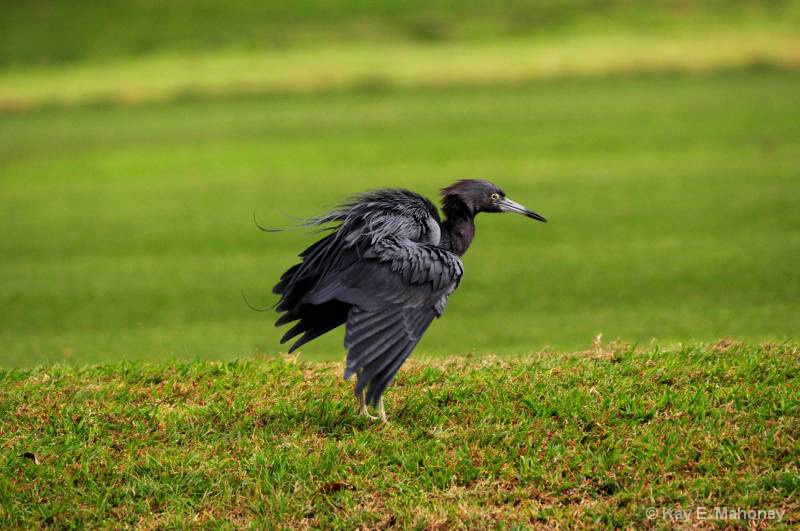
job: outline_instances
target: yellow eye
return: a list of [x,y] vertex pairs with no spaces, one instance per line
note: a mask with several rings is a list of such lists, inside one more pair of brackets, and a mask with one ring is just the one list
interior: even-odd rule
[[491,200],[496,202],[497,201],[500,199],[500,195],[497,193],[492,193],[490,197],[491,197]]

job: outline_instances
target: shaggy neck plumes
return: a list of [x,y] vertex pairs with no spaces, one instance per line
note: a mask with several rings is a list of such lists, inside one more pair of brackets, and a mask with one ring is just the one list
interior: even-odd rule
[[442,209],[445,216],[445,219],[441,226],[442,232],[442,236],[440,246],[462,257],[469,247],[475,235],[474,214],[465,204],[462,200],[454,196],[444,196],[442,202]]

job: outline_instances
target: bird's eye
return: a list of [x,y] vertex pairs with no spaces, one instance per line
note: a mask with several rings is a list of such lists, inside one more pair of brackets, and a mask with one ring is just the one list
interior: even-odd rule
[[497,201],[500,199],[500,195],[497,193],[492,193],[490,197],[491,197],[491,200],[496,202]]

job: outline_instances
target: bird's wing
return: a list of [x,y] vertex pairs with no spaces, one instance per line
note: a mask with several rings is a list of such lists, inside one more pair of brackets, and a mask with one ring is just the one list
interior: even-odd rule
[[351,309],[346,326],[345,346],[348,350],[345,377],[348,378],[355,373],[359,374],[354,393],[358,396],[366,389],[366,402],[375,405],[402,365],[411,353],[436,315],[435,311],[429,307],[406,308],[394,306],[390,306],[380,310],[364,311],[355,308]]
[[365,244],[371,245],[388,236],[393,236],[434,245],[438,245],[441,236],[439,224],[439,215],[435,206],[426,198],[416,193],[401,189],[381,189],[355,196],[336,210],[313,221],[315,224],[338,223],[336,230],[338,243],[345,247],[359,246]]
[[382,239],[369,246],[361,255],[346,268],[330,273],[313,293],[308,303],[321,304],[331,300],[343,301],[353,306],[348,315],[345,345],[348,350],[345,378],[359,372],[358,393],[367,385],[367,401],[375,403],[420,339],[422,335],[434,318],[442,314],[449,294],[456,288],[463,274],[463,266],[459,257],[441,248],[391,236]]
[[399,238],[413,242],[436,245],[440,242],[439,215],[434,205],[424,197],[406,190],[385,189],[365,193],[354,197],[332,212],[309,221],[310,225],[334,224],[333,231],[300,254],[302,261],[286,271],[272,291],[281,296],[276,306],[277,311],[283,313],[275,325],[298,321],[282,338],[281,343],[300,335],[291,348],[292,351],[307,342],[346,322],[350,305],[330,297],[331,290],[338,288],[343,274],[366,255],[381,247],[378,242],[388,238]]

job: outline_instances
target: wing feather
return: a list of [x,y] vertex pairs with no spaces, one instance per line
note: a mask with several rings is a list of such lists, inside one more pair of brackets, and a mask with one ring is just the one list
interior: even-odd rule
[[448,296],[460,282],[463,269],[459,257],[444,250],[397,238],[389,237],[375,243],[370,249],[369,257],[357,264],[341,277],[341,283],[335,297],[353,304],[346,325],[345,345],[348,350],[345,378],[359,373],[356,394],[367,388],[367,402],[376,403],[399,369],[415,347],[434,318],[442,314]]
[[277,325],[300,320],[284,335],[282,342],[303,333],[292,349],[346,322],[345,346],[348,350],[345,378],[359,372],[357,392],[367,389],[368,401],[375,404],[419,341],[432,320],[443,313],[449,294],[458,286],[463,272],[463,266],[458,256],[438,247],[441,236],[438,213],[432,203],[419,195],[403,190],[381,190],[358,196],[326,216],[312,220],[311,224],[336,224],[333,231],[301,253],[301,262],[286,271],[273,290],[282,296],[276,308],[285,313],[278,320]]
[[386,388],[391,382],[402,365],[411,353],[427,328],[435,317],[435,313],[431,310],[425,311],[416,310],[415,314],[410,315],[409,319],[413,321],[408,334],[408,340],[393,356],[385,356],[383,360],[374,367],[370,366],[368,370],[369,386],[366,398],[367,402],[373,404],[377,403]]

